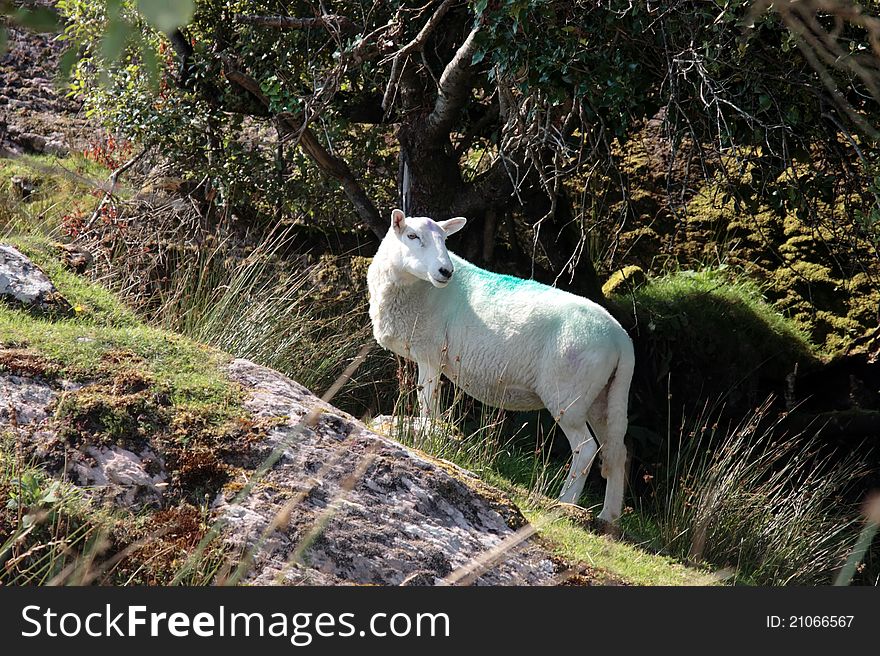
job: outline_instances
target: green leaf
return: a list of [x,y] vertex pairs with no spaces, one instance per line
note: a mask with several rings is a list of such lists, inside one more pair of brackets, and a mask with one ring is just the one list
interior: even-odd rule
[[31,9],[21,8],[12,16],[12,21],[28,29],[38,32],[53,32],[59,30],[61,26],[56,13],[51,9],[44,7]]
[[131,25],[122,20],[110,21],[101,44],[101,53],[105,63],[110,64],[118,60],[132,31]]
[[5,54],[7,46],[7,40],[8,42],[6,30],[4,26],[0,25],[0,55]]
[[144,69],[147,75],[150,87],[155,91],[158,86],[159,78],[159,62],[156,53],[147,40],[142,39],[140,43],[140,51]]
[[153,26],[162,31],[168,33],[179,27],[187,24],[192,18],[195,7],[193,0],[138,0],[137,5],[139,11]]
[[60,59],[59,64],[59,80],[65,82],[69,80],[71,76],[74,67],[80,59],[80,51],[78,43],[73,43],[65,50]]
[[105,5],[105,11],[108,19],[112,22],[118,20],[121,14],[122,6],[122,0],[106,0]]
[[54,481],[45,493],[40,501],[43,503],[56,503],[61,500],[60,487],[59,481]]

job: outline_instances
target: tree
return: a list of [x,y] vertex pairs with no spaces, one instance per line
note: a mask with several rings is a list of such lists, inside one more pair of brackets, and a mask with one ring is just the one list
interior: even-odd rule
[[[871,128],[879,114],[871,96],[877,67],[867,68],[857,47],[877,36],[850,16],[833,31],[849,2],[776,3],[773,10],[741,0],[653,2],[567,0],[481,0],[294,2],[200,0],[190,25],[158,34],[127,4],[113,3],[143,40],[120,61],[115,56],[129,36],[111,38],[104,1],[66,0],[61,5],[71,23],[68,35],[81,49],[76,86],[126,135],[160,146],[195,171],[205,171],[231,203],[234,189],[260,189],[262,198],[297,197],[302,204],[319,183],[315,171],[338,184],[360,224],[378,237],[384,234],[391,204],[439,219],[463,214],[473,222],[462,250],[467,257],[485,265],[506,268],[598,298],[602,296],[588,247],[596,223],[575,197],[585,190],[612,201],[626,200],[629,183],[617,168],[618,151],[638,126],[662,110],[668,139],[673,148],[686,138],[699,149],[703,168],[712,167],[706,149],[719,153],[747,147],[761,187],[730,186],[743,202],[769,196],[780,172],[799,156],[810,158],[817,147],[847,163],[850,181],[872,180],[877,161]],[[810,208],[809,200],[828,179],[800,178],[783,202]],[[252,148],[242,134],[270,129],[275,131],[276,148]],[[151,86],[151,69],[161,69],[158,93]],[[392,159],[397,193],[389,193]],[[863,132],[861,149],[849,131]]]

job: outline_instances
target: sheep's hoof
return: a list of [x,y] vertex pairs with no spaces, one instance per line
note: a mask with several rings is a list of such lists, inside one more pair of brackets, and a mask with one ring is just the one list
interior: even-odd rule
[[594,527],[595,532],[602,534],[615,539],[619,538],[621,534],[619,523],[605,519],[600,516],[595,518]]
[[590,530],[595,520],[594,513],[584,507],[564,501],[558,500],[555,507],[559,509],[566,517],[574,522],[581,527]]

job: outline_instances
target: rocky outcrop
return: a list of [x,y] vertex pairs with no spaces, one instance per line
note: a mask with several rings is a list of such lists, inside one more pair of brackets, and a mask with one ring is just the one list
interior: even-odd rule
[[7,25],[8,44],[5,52],[0,53],[0,149],[16,153],[39,153],[62,156],[73,150],[80,150],[100,135],[100,130],[86,119],[81,110],[81,103],[68,97],[65,89],[55,82],[58,72],[58,61],[67,42],[58,41],[54,35],[37,33]]
[[46,419],[48,415],[47,409],[57,396],[57,389],[48,383],[23,376],[8,374],[0,374],[0,426],[22,427],[38,425]]
[[69,303],[62,297],[44,272],[22,253],[14,247],[0,244],[0,299],[9,304],[21,306],[40,314],[72,316],[73,310]]
[[[234,553],[243,554],[243,581],[255,584],[345,584],[432,585],[456,580],[485,585],[532,585],[553,583],[559,568],[546,550],[528,538],[530,528],[518,509],[503,495],[459,467],[434,459],[373,432],[352,417],[315,397],[305,388],[277,372],[240,359],[228,365],[228,376],[244,389],[246,409],[255,424],[269,427],[257,439],[253,433],[236,448],[236,474],[221,488],[210,507],[219,537]],[[162,454],[162,436],[147,436],[116,445],[81,433],[69,440],[54,415],[63,398],[86,394],[99,383],[74,383],[38,373],[37,363],[18,352],[0,350],[11,355],[0,364],[0,414],[0,433],[13,432],[29,457],[41,462],[45,470],[83,488],[86,494],[138,513],[159,511],[176,503],[166,491],[173,475]]]
[[[0,433],[11,432],[25,445],[29,454],[45,463],[50,472],[66,478],[76,485],[90,489],[92,493],[124,507],[158,507],[161,503],[167,475],[162,460],[149,446],[145,446],[136,453],[117,445],[93,444],[63,445],[50,412],[55,407],[60,395],[82,389],[84,385],[61,379],[48,379],[0,372]],[[6,369],[9,364],[0,358],[0,363]],[[0,354],[11,352],[0,350]]]
[[[306,389],[278,373],[244,360],[235,360],[229,368],[230,376],[248,391],[246,405],[257,418],[279,421],[264,441],[253,446],[260,459],[277,460],[248,495],[240,499],[233,489],[222,494],[215,503],[227,540],[253,554],[254,563],[249,580],[255,583],[302,583],[435,584],[481,557],[515,541],[514,534],[526,522],[510,502],[459,467],[432,459],[370,431],[356,419],[320,401]],[[479,584],[538,584],[552,582],[555,569],[549,555],[535,543],[527,542],[501,552],[499,560],[474,580]]]

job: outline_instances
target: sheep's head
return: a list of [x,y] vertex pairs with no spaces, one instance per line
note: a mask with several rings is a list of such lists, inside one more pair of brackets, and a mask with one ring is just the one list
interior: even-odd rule
[[400,209],[394,209],[391,218],[391,227],[388,238],[396,240],[397,246],[397,265],[415,277],[429,282],[436,287],[446,287],[455,271],[445,244],[446,236],[453,234],[465,226],[466,220],[463,216],[443,221],[435,221],[427,217],[406,217]]

